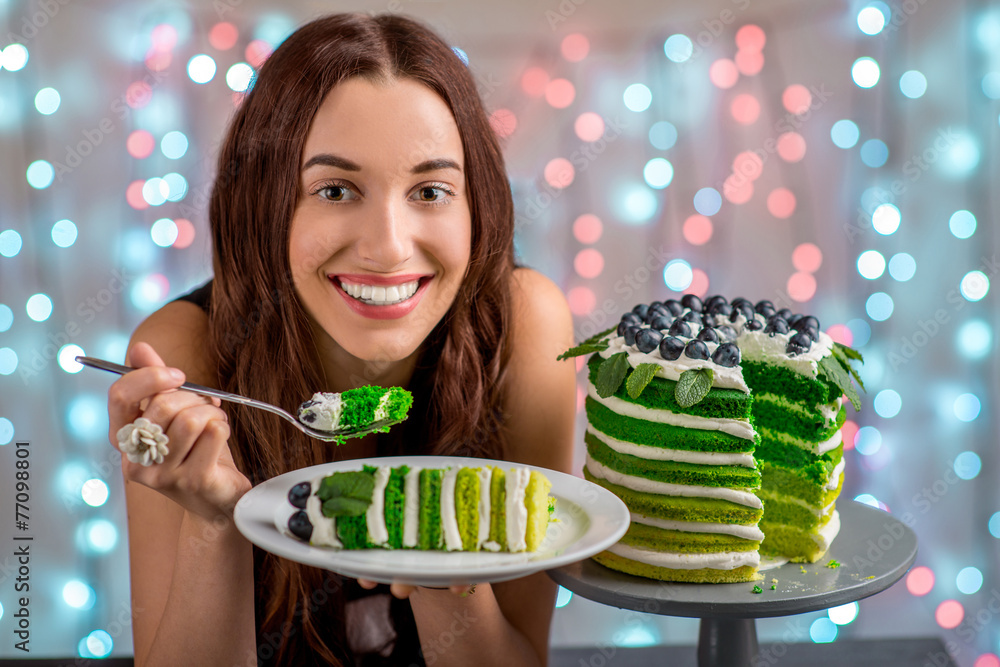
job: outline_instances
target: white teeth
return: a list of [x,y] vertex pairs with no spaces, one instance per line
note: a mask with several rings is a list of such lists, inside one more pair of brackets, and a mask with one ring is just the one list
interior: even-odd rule
[[374,305],[390,305],[404,301],[412,297],[417,291],[419,284],[417,280],[387,287],[350,283],[340,279],[340,284],[343,290],[351,296]]

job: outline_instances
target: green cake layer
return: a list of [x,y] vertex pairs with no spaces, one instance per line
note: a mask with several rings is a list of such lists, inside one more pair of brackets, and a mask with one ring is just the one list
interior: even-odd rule
[[705,583],[733,583],[753,581],[762,578],[757,573],[757,567],[744,566],[729,570],[722,570],[705,568],[697,569],[674,569],[660,567],[643,563],[622,557],[606,550],[594,556],[594,560],[601,564],[614,570],[637,576],[672,582]]
[[667,483],[699,486],[722,487],[749,490],[759,488],[761,483],[760,473],[756,469],[739,466],[705,465],[670,461],[650,460],[615,451],[593,434],[588,432],[584,435],[588,452],[593,459],[614,470],[621,473]]
[[755,426],[761,434],[765,431],[777,431],[808,442],[821,442],[830,438],[843,424],[846,418],[846,410],[842,405],[833,420],[829,423],[817,412],[811,417],[805,417],[797,411],[792,410],[768,401],[762,400],[756,402],[754,406]]
[[364,513],[357,516],[348,516],[338,517],[336,521],[336,526],[337,534],[345,549],[362,549],[371,547],[368,537],[367,521]]
[[384,513],[388,535],[388,547],[395,549],[403,548],[403,521],[405,494],[404,489],[406,474],[410,471],[406,465],[390,469],[389,479],[385,490]]
[[667,552],[682,553],[705,553],[735,551],[752,551],[758,548],[759,541],[746,539],[726,534],[681,531],[664,529],[640,523],[632,522],[629,529],[620,542],[635,547]]
[[525,534],[526,548],[529,552],[537,550],[544,538],[550,517],[550,499],[549,492],[551,488],[551,484],[545,476],[536,471],[531,470],[530,477],[525,493],[525,504],[528,514],[528,520]]
[[721,499],[677,496],[670,496],[634,491],[596,477],[585,467],[583,471],[585,479],[606,488],[624,501],[631,511],[650,517],[671,520],[710,523],[724,523],[755,526],[764,512],[760,509],[749,507]]
[[835,384],[804,376],[788,368],[751,360],[743,359],[741,363],[744,379],[753,392],[762,392],[786,396],[810,405],[814,405],[831,403],[843,393]]
[[587,395],[585,407],[588,420],[595,429],[616,439],[633,443],[666,448],[700,452],[753,453],[755,441],[735,436],[715,430],[694,429],[664,424],[620,415]]
[[384,394],[389,394],[385,408],[385,419],[393,421],[401,421],[405,419],[412,402],[412,395],[407,390],[397,387],[365,386],[341,392],[343,408],[338,428],[357,426],[365,426],[375,421],[376,411]]
[[420,471],[419,480],[420,497],[419,502],[419,510],[420,528],[418,538],[418,548],[422,550],[441,549],[443,545],[440,512],[440,496],[443,471],[439,469],[424,469]]
[[455,495],[455,503],[457,524],[462,540],[462,549],[466,551],[473,551],[477,549],[479,518],[479,492],[480,482],[476,468],[461,468],[456,476]]
[[[637,399],[627,395],[627,380],[621,384],[614,396],[628,402],[650,408],[666,410],[675,413],[711,418],[738,419],[749,419],[751,410],[752,399],[747,393],[734,389],[713,388],[701,401],[690,407],[683,407],[678,404],[675,397],[676,381],[658,377],[654,377]],[[589,377],[591,384],[596,383],[598,368],[604,359],[598,355],[592,355],[588,363]]]
[[[764,490],[758,494],[764,506],[764,518],[772,522],[795,526],[807,530],[823,523],[828,519],[833,510],[831,506],[839,494],[840,487],[827,493],[830,502],[825,505],[816,504],[807,507],[787,499],[774,490]],[[821,515],[822,510],[830,507],[826,515]]]
[[824,541],[815,531],[807,532],[797,528],[778,523],[762,522],[760,527],[766,536],[760,547],[760,553],[767,555],[782,556],[788,558],[793,562],[815,562],[825,554],[827,546]]
[[805,478],[819,484],[825,484],[834,469],[843,457],[843,444],[818,456],[796,446],[762,436],[761,442],[754,454],[755,459],[759,462],[766,461],[789,469],[799,469]]

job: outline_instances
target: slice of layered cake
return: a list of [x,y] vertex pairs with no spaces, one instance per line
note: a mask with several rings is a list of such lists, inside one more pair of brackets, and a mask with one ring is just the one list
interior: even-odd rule
[[318,392],[299,406],[297,417],[299,421],[319,430],[345,433],[338,441],[348,438],[355,431],[361,431],[363,436],[371,428],[383,433],[391,426],[405,420],[413,401],[411,392],[399,387],[363,386],[340,393]]
[[550,494],[551,484],[544,474],[528,468],[502,469],[494,466],[437,468],[366,466],[361,470],[339,472],[295,485],[288,494],[289,503],[300,509],[287,520],[291,534],[313,545],[353,549],[375,548],[462,551],[537,551],[543,541],[554,506],[554,499]]
[[587,426],[585,477],[615,492],[633,512],[630,530],[618,544],[594,558],[609,567],[642,576],[673,581],[718,582],[748,581],[756,576],[760,552],[794,560],[815,560],[826,550],[839,525],[833,505],[842,480],[842,448],[838,435],[845,416],[839,397],[845,392],[857,401],[849,359],[861,356],[820,332],[816,318],[775,310],[772,303],[712,297],[703,302],[691,294],[680,300],[642,304],[623,315],[618,327],[593,337],[560,358],[592,353],[588,366]]

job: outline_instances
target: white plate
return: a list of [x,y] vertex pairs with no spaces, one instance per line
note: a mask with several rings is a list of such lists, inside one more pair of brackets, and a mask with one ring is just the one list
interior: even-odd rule
[[[597,485],[570,475],[538,467],[474,458],[425,456],[402,456],[344,461],[318,465],[286,473],[262,483],[243,496],[236,506],[234,514],[236,526],[245,537],[260,548],[294,561],[330,570],[349,577],[369,579],[381,583],[397,582],[428,586],[497,582],[518,578],[585,559],[614,545],[627,531],[631,519],[627,507],[618,497]],[[494,465],[504,468],[523,467],[535,469],[545,474],[552,484],[551,494],[556,498],[554,517],[539,550],[531,553],[455,552],[380,549],[348,550],[312,546],[293,536],[287,529],[287,519],[297,510],[287,500],[288,492],[295,484],[337,471],[360,470],[363,465],[414,466],[429,468]]]

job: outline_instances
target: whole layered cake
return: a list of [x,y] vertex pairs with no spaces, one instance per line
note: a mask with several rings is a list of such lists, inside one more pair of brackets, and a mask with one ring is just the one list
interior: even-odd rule
[[858,400],[852,377],[860,383],[850,363],[861,355],[823,334],[815,317],[777,308],[770,302],[712,296],[704,301],[689,294],[682,299],[639,305],[623,315],[618,326],[589,339],[560,358],[589,354],[585,477],[617,494],[631,508],[631,528],[619,543],[594,558],[603,565],[636,575],[671,581],[710,582],[750,581],[756,577],[761,553],[795,561],[813,562],[823,555],[840,528],[834,502],[843,482],[843,450],[839,430],[845,418],[841,395]]

